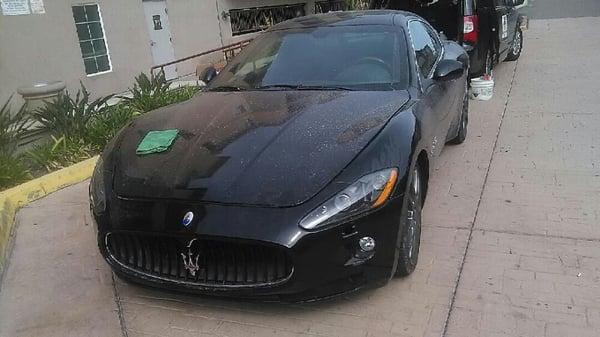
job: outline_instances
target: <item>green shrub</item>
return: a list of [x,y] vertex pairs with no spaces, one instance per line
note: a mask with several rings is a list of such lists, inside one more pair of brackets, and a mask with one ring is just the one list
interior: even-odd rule
[[134,85],[131,91],[131,97],[121,97],[128,106],[140,113],[148,112],[168,105],[186,100],[192,97],[194,93],[198,91],[199,87],[184,87],[173,89],[169,89],[169,83],[167,82],[163,70],[157,74],[153,74],[149,77],[143,73],[136,77]]
[[28,169],[24,165],[20,157],[12,155],[0,154],[0,190],[3,190],[19,184],[31,179],[31,176]]
[[169,104],[168,101],[168,97],[169,85],[165,78],[164,72],[160,71],[157,75],[153,74],[149,77],[143,73],[136,77],[134,85],[132,89],[130,89],[132,96],[130,97],[122,97],[125,103],[137,111],[141,113],[150,111]]
[[106,103],[112,96],[103,97],[90,102],[89,94],[85,87],[81,83],[81,88],[77,93],[74,99],[70,97],[68,91],[58,96],[55,100],[48,102],[44,106],[33,112],[33,119],[40,123],[38,129],[49,133],[57,138],[64,136],[73,139],[84,139],[87,132],[87,128],[88,124],[93,117],[104,112],[109,107]]
[[0,109],[0,154],[7,156],[8,155],[12,155],[16,149],[18,143],[25,135],[28,129],[32,124],[30,117],[26,110],[24,104],[16,113],[11,113],[10,104],[11,96]]
[[20,157],[15,154],[19,142],[26,134],[28,129],[31,125],[31,121],[24,105],[15,113],[11,113],[10,105],[11,97],[0,108],[0,191],[28,180],[30,176],[29,172],[22,162]]
[[117,134],[117,132],[130,122],[138,113],[127,105],[122,104],[118,104],[107,109],[101,114],[96,115],[90,122],[88,128],[85,140],[96,152],[101,152],[109,141]]
[[184,86],[174,89],[171,90],[171,91],[173,103],[180,102],[187,100],[191,98],[200,90],[200,86]]
[[44,144],[35,146],[31,149],[27,151],[24,155],[30,166],[37,171],[42,171],[49,172],[66,167],[84,160],[90,158],[94,153],[90,146],[80,139],[68,138],[64,136],[57,138],[52,135],[52,141]]

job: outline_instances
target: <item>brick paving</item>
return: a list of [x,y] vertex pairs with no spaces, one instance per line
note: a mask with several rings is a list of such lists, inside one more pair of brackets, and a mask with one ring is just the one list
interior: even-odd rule
[[[600,40],[594,28],[600,26],[600,18],[577,19],[534,21],[526,35],[526,49],[519,63],[502,63],[496,70],[496,94],[491,102],[471,102],[469,139],[461,146],[447,146],[435,166],[425,212],[420,262],[415,273],[406,279],[392,279],[387,286],[323,302],[304,304],[284,304],[245,302],[177,294],[131,285],[111,276],[107,266],[98,255],[89,223],[86,184],[75,185],[20,210],[12,257],[0,290],[0,336],[233,336],[472,336],[583,337],[600,335],[600,229],[597,225],[600,214],[600,164],[599,141],[600,115],[595,112],[600,101],[595,51],[600,49]],[[586,43],[573,50],[563,46],[573,36]]]
[[600,38],[594,30],[585,27],[599,27],[600,18],[584,18],[575,20],[563,19],[532,22],[531,29],[527,34],[527,48],[519,63],[491,165],[462,272],[446,336],[482,336],[565,337],[600,336],[600,228],[598,224],[600,213],[600,126],[598,79],[600,75],[596,58],[586,53],[576,53],[574,48],[558,48],[576,34],[579,41],[586,41],[586,50],[600,50]]

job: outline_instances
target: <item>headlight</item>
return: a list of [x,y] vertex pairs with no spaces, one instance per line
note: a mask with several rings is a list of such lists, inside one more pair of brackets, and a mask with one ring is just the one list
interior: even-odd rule
[[96,214],[104,212],[106,208],[106,199],[104,179],[104,170],[103,161],[101,157],[97,163],[94,170],[90,183],[90,203],[93,211]]
[[337,220],[376,208],[384,204],[390,195],[396,182],[398,174],[396,168],[391,168],[383,170],[364,176],[354,183],[330,199],[314,210],[301,220],[300,225],[303,228],[309,230],[315,229]]

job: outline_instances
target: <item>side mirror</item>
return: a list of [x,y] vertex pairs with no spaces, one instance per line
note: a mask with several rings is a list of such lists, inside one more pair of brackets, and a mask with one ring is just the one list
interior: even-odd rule
[[525,0],[512,0],[513,4],[513,6],[519,6],[524,4]]
[[208,65],[210,66],[207,66],[203,69],[197,71],[197,75],[199,80],[203,81],[206,85],[207,84],[213,80],[217,75],[218,74],[216,69],[212,65]]
[[465,70],[463,63],[455,60],[443,59],[439,63],[434,73],[433,77],[435,80],[446,81],[457,79],[463,76]]

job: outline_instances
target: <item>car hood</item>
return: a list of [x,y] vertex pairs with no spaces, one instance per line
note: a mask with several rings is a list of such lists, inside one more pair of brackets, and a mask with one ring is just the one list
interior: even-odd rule
[[[113,149],[114,190],[120,197],[174,199],[201,202],[271,206],[292,206],[304,202],[321,190],[360,152],[388,121],[409,99],[408,91],[361,92],[355,91],[248,91],[244,92],[201,92],[188,101],[151,112],[137,119],[122,131]],[[148,131],[180,129],[179,136],[167,152],[140,156],[136,154],[136,148]]]

